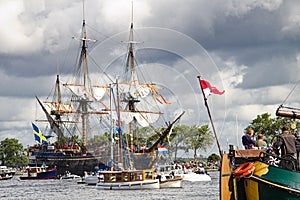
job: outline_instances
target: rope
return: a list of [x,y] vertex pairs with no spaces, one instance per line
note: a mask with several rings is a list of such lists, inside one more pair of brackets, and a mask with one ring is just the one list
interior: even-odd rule
[[283,102],[282,105],[285,103],[290,96],[297,86],[299,84],[300,80],[299,79],[292,89],[288,95]]

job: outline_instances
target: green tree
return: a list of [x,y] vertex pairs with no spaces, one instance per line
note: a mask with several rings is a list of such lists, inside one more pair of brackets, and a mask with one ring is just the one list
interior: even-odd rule
[[137,128],[135,131],[134,136],[134,144],[140,147],[150,147],[159,137],[159,136],[154,130],[152,127],[148,126],[148,127]]
[[210,155],[207,159],[207,161],[212,162],[219,162],[221,160],[220,156],[214,153]]
[[184,143],[186,135],[189,133],[190,129],[190,127],[186,125],[179,125],[174,127],[169,139],[170,142],[169,143],[170,150],[174,153],[174,160],[177,160],[177,156],[178,150],[183,149],[185,149],[185,143]]
[[22,144],[18,143],[18,140],[16,139],[12,139],[6,138],[5,140],[1,141],[0,146],[0,160],[2,161],[2,165],[11,166],[20,166],[27,165],[28,163],[28,159],[24,150]]
[[204,125],[200,127],[193,125],[190,129],[189,133],[187,133],[185,141],[186,145],[186,150],[192,149],[194,153],[194,158],[198,157],[197,156],[197,151],[201,149],[201,150],[206,151],[207,147],[211,146],[213,142],[213,135],[211,130],[210,130],[208,125]]
[[103,135],[96,135],[88,141],[88,149],[91,150],[95,150],[97,148],[101,147],[105,147],[110,146],[111,142],[110,144],[110,133],[105,132]]

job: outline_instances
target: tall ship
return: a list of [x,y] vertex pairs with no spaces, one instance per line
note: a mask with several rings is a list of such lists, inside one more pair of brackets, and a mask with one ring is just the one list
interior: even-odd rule
[[[88,151],[87,144],[87,135],[92,128],[92,123],[91,116],[99,116],[109,114],[99,102],[105,91],[105,88],[98,86],[92,86],[92,82],[88,73],[87,56],[87,43],[95,41],[87,38],[86,23],[83,11],[83,17],[81,37],[77,39],[81,42],[80,52],[77,66],[73,82],[61,84],[59,74],[56,78],[54,93],[47,100],[43,101],[36,97],[39,106],[44,114],[44,119],[37,119],[37,123],[47,123],[49,127],[48,135],[41,132],[37,125],[33,124],[34,135],[38,143],[28,148],[29,166],[38,166],[45,165],[51,168],[57,168],[57,174],[61,175],[67,172],[79,175],[84,175],[84,172],[90,172],[95,170],[95,168],[104,168],[105,166],[92,152]],[[55,142],[50,143],[51,135],[55,138]],[[68,92],[62,93],[62,86]]]

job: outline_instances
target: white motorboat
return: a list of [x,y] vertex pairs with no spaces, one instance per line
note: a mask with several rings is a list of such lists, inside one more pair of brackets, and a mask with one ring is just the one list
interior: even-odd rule
[[182,188],[182,182],[183,178],[181,177],[175,177],[171,175],[160,175],[158,179],[159,179],[160,187],[161,188]]
[[154,169],[156,173],[156,179],[159,179],[160,183],[160,188],[181,188],[182,186],[182,182],[183,178],[182,177],[182,173],[173,165],[168,165],[164,164],[166,165],[159,165],[155,167],[154,168]]
[[75,180],[81,179],[81,177],[75,174],[72,174],[68,172],[67,172],[62,176],[61,175],[60,180],[72,180],[77,179]]
[[184,181],[196,182],[197,181],[211,181],[211,177],[208,174],[204,173],[206,172],[202,173],[189,172],[182,175]]
[[89,185],[95,185],[99,182],[101,178],[100,179],[100,175],[96,174],[97,175],[91,175],[85,176],[85,178],[84,179],[86,184]]
[[96,186],[97,189],[106,190],[128,190],[155,189],[159,189],[160,187],[159,181],[158,179],[154,179],[154,174],[153,170],[131,170],[127,171],[103,171],[98,174],[103,175],[103,180],[100,180],[100,181]]
[[15,173],[15,170],[14,172],[11,168],[10,170],[7,166],[0,166],[0,180],[7,180],[13,178],[13,177]]

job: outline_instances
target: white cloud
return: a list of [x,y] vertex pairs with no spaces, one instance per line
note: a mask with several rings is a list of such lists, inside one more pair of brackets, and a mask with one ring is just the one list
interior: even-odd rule
[[14,0],[10,1],[0,1],[0,26],[2,27],[0,41],[2,43],[0,52],[9,54],[10,53],[17,53],[21,54],[27,51],[36,51],[41,49],[41,38],[43,30],[38,27],[33,27],[29,30],[21,19],[22,15],[21,15],[25,8],[23,2],[18,0]]

